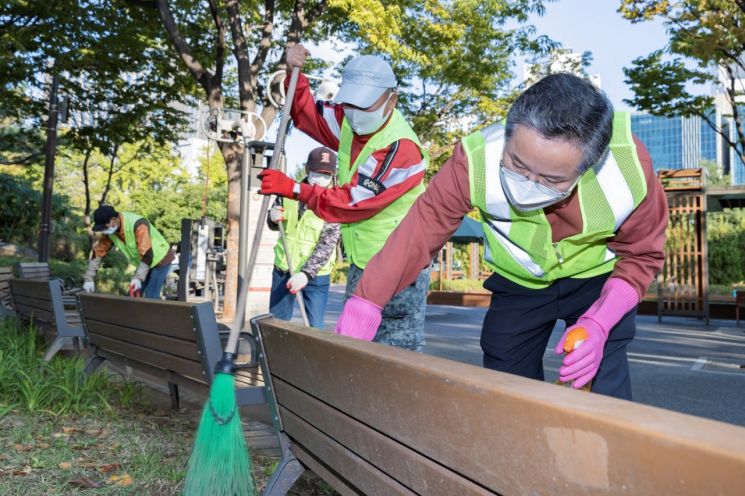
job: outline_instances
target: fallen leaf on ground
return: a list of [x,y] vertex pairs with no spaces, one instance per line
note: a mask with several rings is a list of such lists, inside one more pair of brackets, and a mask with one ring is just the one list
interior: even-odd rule
[[127,486],[131,485],[133,481],[131,476],[128,474],[124,474],[120,476],[115,474],[107,479],[109,483],[120,486]]
[[6,461],[10,459],[10,457],[8,455],[4,454],[0,454],[0,461]]
[[32,470],[31,466],[27,465],[22,468],[23,469],[16,470],[12,472],[12,475],[19,476],[24,476],[29,475],[32,471]]
[[65,438],[69,437],[69,435],[68,433],[60,432],[56,432],[51,435],[55,438]]
[[48,443],[44,443],[42,442],[37,445],[38,448],[42,449],[46,449],[50,448],[50,445]]
[[91,436],[98,437],[106,437],[110,435],[112,431],[110,429],[104,428],[99,428],[97,429],[87,429],[86,428],[85,433]]
[[69,470],[72,466],[73,465],[69,462],[62,462],[58,464],[58,467],[63,470]]
[[33,448],[33,446],[29,445],[15,444],[15,449],[20,452],[27,452],[32,450]]
[[77,428],[71,427],[63,427],[62,430],[62,432],[68,434],[81,432],[81,430]]
[[68,483],[76,487],[91,488],[99,488],[103,486],[100,483],[83,476],[72,480]]
[[104,473],[108,473],[116,471],[122,468],[120,463],[113,463],[111,464],[101,465],[96,467],[99,472]]

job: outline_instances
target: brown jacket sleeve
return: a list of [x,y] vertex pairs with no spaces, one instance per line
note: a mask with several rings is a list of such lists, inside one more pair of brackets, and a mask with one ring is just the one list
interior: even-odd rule
[[102,236],[95,244],[93,250],[94,258],[102,258],[106,256],[113,246],[113,241],[107,236]]
[[149,266],[152,264],[153,260],[152,241],[149,230],[149,222],[143,219],[139,219],[135,224],[134,228],[135,238],[139,255],[140,255],[141,262]]
[[355,294],[382,307],[397,293],[413,283],[422,269],[429,265],[438,252],[460,225],[464,216],[473,209],[470,202],[470,192],[467,159],[460,143],[455,148],[452,156],[430,182],[426,191],[416,201],[402,222],[392,233],[381,251],[370,260],[356,289]]
[[668,221],[668,206],[666,196],[652,166],[651,158],[645,146],[638,138],[634,137],[647,185],[647,196],[626,221],[622,224],[608,247],[616,253],[619,259],[612,274],[613,277],[619,277],[636,289],[640,302],[654,277],[661,270],[664,263],[664,253],[665,233]]

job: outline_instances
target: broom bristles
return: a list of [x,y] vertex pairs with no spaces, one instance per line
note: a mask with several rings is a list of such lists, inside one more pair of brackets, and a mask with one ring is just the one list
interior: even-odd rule
[[243,432],[235,396],[235,380],[232,374],[217,372],[210,389],[210,395],[203,412],[188,465],[183,492],[184,496],[255,496],[255,488],[251,464]]

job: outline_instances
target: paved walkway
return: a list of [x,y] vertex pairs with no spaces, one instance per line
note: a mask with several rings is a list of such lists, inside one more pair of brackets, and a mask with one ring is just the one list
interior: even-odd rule
[[[734,328],[734,321],[713,321],[708,327],[696,319],[666,318],[659,325],[655,317],[640,316],[638,320],[637,336],[629,348],[629,354],[634,400],[646,404],[745,426],[745,367],[745,328]],[[481,326],[486,309],[435,305],[427,305],[426,332],[427,343],[424,353],[481,366],[482,354],[479,342]],[[547,381],[554,382],[561,359],[552,350],[565,327],[560,322],[554,330],[544,360]],[[342,306],[343,286],[332,286],[326,318],[327,327],[333,327]]]

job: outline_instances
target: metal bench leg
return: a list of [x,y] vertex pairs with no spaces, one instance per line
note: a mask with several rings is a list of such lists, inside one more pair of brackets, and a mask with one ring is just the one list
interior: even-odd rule
[[64,344],[67,338],[59,336],[57,336],[51,344],[48,349],[43,359],[48,363],[62,347]]
[[289,491],[304,472],[305,468],[295,457],[290,450],[290,441],[284,433],[279,434],[282,451],[282,457],[277,467],[273,473],[264,490],[263,496],[284,496]]
[[178,391],[178,385],[169,381],[168,385],[171,401],[171,405],[172,409],[176,411],[180,411],[180,399]]
[[84,371],[87,375],[93,372],[105,361],[105,358],[99,356],[95,356],[90,359],[86,365]]

